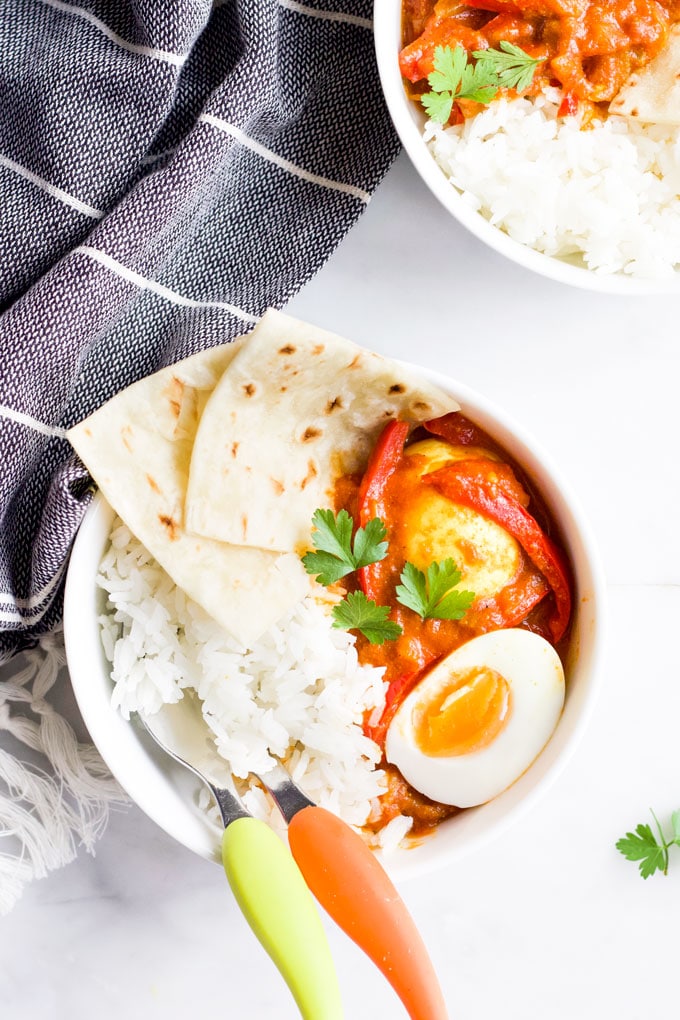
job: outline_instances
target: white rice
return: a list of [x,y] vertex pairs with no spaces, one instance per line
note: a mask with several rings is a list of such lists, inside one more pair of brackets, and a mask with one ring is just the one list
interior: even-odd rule
[[557,89],[547,89],[537,98],[499,99],[461,125],[445,128],[429,120],[423,135],[438,164],[470,206],[517,241],[552,256],[579,256],[588,267],[603,274],[619,272],[646,278],[671,278],[680,260],[680,135],[672,125],[644,125],[616,115],[581,130],[579,117],[556,117],[561,95]]
[[[217,748],[238,778],[267,773],[275,756],[284,759],[293,778],[311,799],[358,827],[364,824],[386,786],[384,773],[379,769],[380,748],[362,733],[362,715],[384,705],[385,687],[382,669],[359,664],[353,636],[333,627],[329,608],[308,597],[250,648],[238,644],[176,585],[124,525],[117,523],[97,581],[108,594],[108,610],[100,618],[103,647],[112,666],[113,704],[127,717],[135,711],[152,714],[164,703],[178,702],[187,688],[197,692]],[[255,786],[244,795],[248,810],[282,828],[270,802]],[[410,826],[410,819],[397,819],[384,828],[381,842],[386,846],[399,842]]]

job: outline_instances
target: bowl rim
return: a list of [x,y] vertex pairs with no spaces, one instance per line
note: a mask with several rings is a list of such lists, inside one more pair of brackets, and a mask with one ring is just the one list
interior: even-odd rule
[[453,217],[486,245],[518,264],[552,280],[590,291],[628,296],[670,294],[680,292],[680,271],[673,279],[657,280],[631,276],[621,273],[603,273],[572,264],[559,257],[546,254],[515,240],[468,205],[440,168],[426,146],[421,132],[426,118],[420,115],[414,103],[407,97],[398,65],[397,56],[401,47],[401,0],[379,0],[374,6],[374,42],[379,76],[387,108],[397,133],[408,156],[419,175],[432,193]]
[[[541,446],[506,412],[471,388],[441,373],[400,361],[401,366],[445,390],[461,403],[462,409],[497,439],[521,463],[540,490],[561,530],[572,562],[576,583],[583,585],[577,600],[581,631],[572,640],[572,647],[579,646],[575,664],[566,667],[570,677],[564,711],[554,735],[529,770],[504,792],[481,807],[470,808],[448,820],[418,846],[377,854],[395,882],[410,880],[452,863],[497,837],[534,805],[550,788],[569,763],[591,719],[603,676],[602,664],[606,637],[606,588],[599,555],[588,524],[572,490]],[[125,719],[111,704],[110,664],[105,658],[97,619],[106,597],[95,581],[99,563],[107,545],[114,513],[100,493],[96,493],[76,536],[66,576],[64,604],[64,633],[67,662],[76,702],[92,740],[115,778],[138,807],[172,838],[205,859],[221,861],[221,831],[195,803],[201,782],[162,752],[143,730]],[[450,831],[445,852],[441,846]],[[575,673],[578,691],[572,691]],[[564,720],[569,713],[569,732]]]

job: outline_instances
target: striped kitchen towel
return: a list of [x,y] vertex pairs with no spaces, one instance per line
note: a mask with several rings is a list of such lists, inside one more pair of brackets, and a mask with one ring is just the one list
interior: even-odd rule
[[[81,746],[77,775],[65,774],[73,742],[45,696],[56,678],[60,651],[53,633],[61,614],[60,590],[70,547],[88,501],[88,480],[63,437],[66,429],[126,385],[164,365],[248,331],[267,306],[280,307],[315,273],[359,216],[399,148],[383,103],[373,53],[370,0],[83,0],[1,0],[0,17],[0,662],[38,642],[43,651],[13,678],[0,681],[0,727],[49,758],[55,775],[54,791],[30,786],[37,774],[0,746],[0,834],[13,832],[25,868],[35,848],[40,819],[69,788],[80,805],[111,793],[95,759]],[[34,875],[63,861],[66,851],[47,864],[49,845],[35,851]],[[15,851],[0,856],[0,880],[16,881]],[[95,831],[102,817],[95,809],[88,832]]]

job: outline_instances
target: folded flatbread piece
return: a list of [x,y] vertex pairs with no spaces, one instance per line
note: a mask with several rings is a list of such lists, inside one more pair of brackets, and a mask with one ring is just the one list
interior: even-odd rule
[[639,71],[633,73],[610,104],[608,112],[635,119],[641,122],[676,125],[680,123],[680,25],[676,25],[671,28],[666,46],[655,58]]
[[270,309],[250,335],[212,393],[200,421],[192,455],[186,506],[186,526],[192,532],[224,542],[298,553],[309,546],[312,515],[317,507],[334,507],[334,486],[341,475],[363,471],[376,440],[389,419],[398,417],[417,423],[459,408],[440,388],[418,378],[411,370],[323,330]]
[[131,385],[66,434],[108,502],[179,587],[235,637],[248,646],[308,592],[310,582],[297,555],[279,555],[265,550],[233,546],[186,532],[184,521],[184,507],[191,454],[201,413],[215,385],[239,351],[243,340],[202,352]]

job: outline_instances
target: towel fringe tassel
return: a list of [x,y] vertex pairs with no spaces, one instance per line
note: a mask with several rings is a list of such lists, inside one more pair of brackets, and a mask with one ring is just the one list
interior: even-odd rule
[[96,842],[106,827],[111,805],[126,803],[127,798],[92,745],[79,742],[73,729],[47,699],[65,662],[63,635],[59,629],[42,636],[37,647],[21,654],[27,663],[8,681],[0,681],[0,732],[6,732],[29,751],[20,757],[0,748],[0,847],[6,840],[12,849],[0,851],[0,914],[6,914],[20,897],[27,883],[69,863],[76,857],[80,845],[94,855]]

